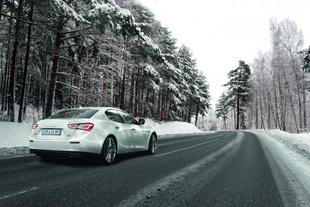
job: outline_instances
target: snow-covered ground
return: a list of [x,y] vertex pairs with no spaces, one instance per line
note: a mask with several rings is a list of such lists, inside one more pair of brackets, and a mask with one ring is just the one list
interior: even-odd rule
[[309,134],[292,134],[278,130],[272,130],[268,131],[255,131],[254,133],[258,136],[264,150],[267,159],[270,165],[273,175],[274,176],[283,201],[286,207],[295,206],[310,206],[310,160],[309,156],[310,152],[310,138]]
[[[28,137],[30,133],[31,129],[31,124],[25,123],[0,122],[0,157],[15,155],[20,155],[28,153]],[[147,119],[145,125],[148,126],[153,126],[155,130],[159,135],[159,139],[170,138],[202,133],[206,133],[200,130],[194,125],[189,123],[183,122],[160,122],[149,119]]]

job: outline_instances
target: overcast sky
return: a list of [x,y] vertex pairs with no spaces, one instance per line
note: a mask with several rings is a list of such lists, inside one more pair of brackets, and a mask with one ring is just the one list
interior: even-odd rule
[[305,47],[310,46],[310,0],[137,0],[152,11],[158,20],[165,26],[169,28],[174,37],[178,39],[178,45],[185,44],[190,48],[194,56],[197,61],[198,69],[204,72],[209,83],[213,106],[217,101],[224,89],[222,86],[227,80],[227,75],[228,71],[237,67],[239,60],[243,60],[250,64],[254,59],[259,51],[269,51],[270,45],[269,18],[274,17],[280,20],[285,18],[289,18],[295,21],[302,30],[304,35]]

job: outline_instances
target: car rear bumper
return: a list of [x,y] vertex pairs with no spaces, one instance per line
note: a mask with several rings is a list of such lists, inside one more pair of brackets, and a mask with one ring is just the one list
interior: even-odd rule
[[30,149],[30,153],[35,154],[39,156],[44,156],[61,157],[77,158],[86,157],[99,157],[100,154],[94,153],[82,152],[74,151],[66,151],[48,150]]
[[41,151],[54,152],[75,152],[84,153],[99,154],[101,153],[102,145],[99,143],[95,141],[83,140],[55,140],[35,139],[31,139],[29,143],[30,152],[37,152]]

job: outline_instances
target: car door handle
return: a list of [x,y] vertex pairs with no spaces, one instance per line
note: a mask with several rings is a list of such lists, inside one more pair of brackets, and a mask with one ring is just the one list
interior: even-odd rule
[[118,130],[119,128],[120,127],[116,127],[114,128]]
[[135,131],[137,129],[132,128],[131,131]]

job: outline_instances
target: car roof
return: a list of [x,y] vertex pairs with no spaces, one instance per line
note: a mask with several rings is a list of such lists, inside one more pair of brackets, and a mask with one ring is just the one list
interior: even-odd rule
[[115,110],[128,113],[128,112],[125,111],[121,109],[114,107],[77,107],[75,108],[71,108],[65,109],[63,110],[78,109],[88,109],[99,110],[103,111],[110,110]]

